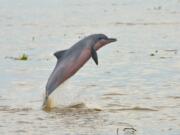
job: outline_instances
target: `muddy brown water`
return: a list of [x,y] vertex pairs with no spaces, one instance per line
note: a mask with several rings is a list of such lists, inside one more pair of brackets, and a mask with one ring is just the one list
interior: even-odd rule
[[[0,0],[0,60],[0,134],[17,135],[22,135],[26,134],[35,135],[57,134],[68,135],[128,135],[132,134],[141,135],[180,135],[180,129],[180,46],[180,0],[156,0],[151,1],[145,0],[116,0],[110,1],[106,0],[76,1],[70,0],[66,1],[62,0],[33,0],[29,1],[9,0]],[[80,71],[57,90],[53,97],[56,107],[50,111],[43,111],[41,107],[43,100],[44,89],[48,78],[54,67],[56,60],[52,54],[56,51],[68,48],[74,43],[85,36],[94,33],[104,33],[109,36],[119,39],[116,43],[110,44],[98,51],[99,63],[98,68],[91,59]],[[24,53],[28,55],[28,61],[22,61],[14,59]]]

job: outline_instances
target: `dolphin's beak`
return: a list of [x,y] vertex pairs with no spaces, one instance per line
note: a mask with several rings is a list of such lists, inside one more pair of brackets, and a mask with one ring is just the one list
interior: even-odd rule
[[107,41],[108,39],[108,43],[114,42],[118,40],[114,38],[108,38]]
[[109,43],[117,41],[117,39],[113,38],[106,38],[108,39],[104,39],[99,41],[95,44],[96,51],[97,50],[103,46],[109,44]]

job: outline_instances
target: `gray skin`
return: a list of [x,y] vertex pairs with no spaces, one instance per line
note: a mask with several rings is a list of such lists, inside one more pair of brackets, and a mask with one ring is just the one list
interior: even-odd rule
[[57,63],[53,71],[48,80],[46,87],[46,97],[43,105],[45,105],[47,101],[49,95],[61,84],[76,73],[90,58],[91,56],[97,65],[98,65],[98,59],[96,51],[103,46],[109,43],[114,42],[117,40],[113,38],[108,38],[106,35],[102,34],[92,34],[94,35],[90,35],[81,40],[68,49],[67,50],[59,51],[53,54],[55,55],[57,59]]

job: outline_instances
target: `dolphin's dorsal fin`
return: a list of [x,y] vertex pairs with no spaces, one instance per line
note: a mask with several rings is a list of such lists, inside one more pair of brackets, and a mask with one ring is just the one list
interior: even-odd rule
[[92,57],[96,64],[97,66],[98,64],[98,58],[95,48],[92,47],[91,49],[91,53]]
[[58,59],[60,59],[62,56],[67,50],[60,50],[62,51],[58,51],[54,53],[54,56]]

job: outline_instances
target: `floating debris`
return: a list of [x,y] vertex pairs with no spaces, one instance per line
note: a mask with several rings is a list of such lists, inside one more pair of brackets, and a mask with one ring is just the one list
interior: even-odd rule
[[160,57],[160,59],[165,59],[169,58],[169,59],[173,57],[162,57],[164,56]]
[[150,56],[155,56],[155,54],[153,53],[151,53]]
[[174,58],[172,57],[178,53],[178,50],[176,49],[167,49],[165,50],[155,50],[154,52],[150,53],[150,56],[155,56],[156,55],[157,56],[158,54],[160,59],[172,58]]
[[133,51],[129,51],[131,52],[127,52],[130,53],[136,53]]
[[34,35],[32,38],[32,41],[36,40],[35,39]]
[[123,131],[124,131],[124,135],[135,135],[136,131],[136,129],[132,128],[124,128]]
[[155,52],[156,54],[160,51],[156,50],[152,53],[150,53],[150,56],[155,56]]
[[177,54],[178,50],[176,49],[171,49],[167,50],[164,51],[168,52],[174,52],[174,54]]
[[157,6],[157,7],[152,8],[155,10],[161,10],[163,8],[161,6]]

